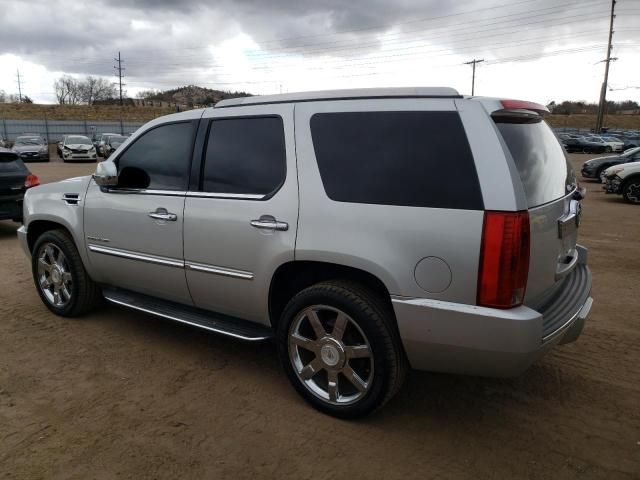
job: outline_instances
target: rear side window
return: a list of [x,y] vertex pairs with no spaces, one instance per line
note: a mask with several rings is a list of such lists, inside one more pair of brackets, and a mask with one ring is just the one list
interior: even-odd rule
[[483,202],[473,158],[458,112],[438,111],[431,112],[417,111],[413,112],[356,112],[315,114],[311,119],[311,130],[315,152],[323,184],[328,197],[335,201],[360,203],[458,209],[483,210]]
[[[143,134],[130,145],[117,161],[121,177],[128,181],[123,181],[121,187],[144,188],[163,190],[173,190],[182,191],[187,189],[194,137],[194,122],[182,122],[163,125],[152,129]],[[141,174],[149,177],[144,180],[141,179]]]
[[203,190],[207,192],[237,194],[256,194],[267,195],[276,191],[284,181],[286,173],[286,158],[283,123],[280,117],[254,117],[215,120],[211,122],[203,173]]
[[27,173],[27,169],[22,161],[15,154],[11,153],[0,153],[0,174],[7,173]]
[[507,113],[494,115],[495,122],[514,160],[526,194],[529,208],[544,204],[565,196],[572,189],[576,182],[575,175],[566,158],[564,150],[548,125],[537,114],[531,115],[511,116]]

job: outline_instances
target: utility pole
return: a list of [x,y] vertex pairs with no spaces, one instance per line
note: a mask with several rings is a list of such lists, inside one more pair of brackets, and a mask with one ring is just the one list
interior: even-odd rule
[[122,67],[123,60],[121,58],[120,50],[118,53],[118,57],[113,60],[117,62],[117,66],[113,66],[115,67],[113,68],[117,70],[117,74],[119,86],[119,96],[120,104],[122,107],[123,103],[122,88],[124,84],[122,83],[123,73],[124,67]]
[[608,81],[609,67],[612,60],[611,56],[612,46],[613,27],[615,15],[614,14],[616,0],[612,0],[611,4],[610,23],[607,52],[607,56],[605,62],[605,68],[604,79],[601,88],[598,111],[596,122],[595,131],[596,134],[600,133],[603,125],[603,121],[606,103],[606,93]]
[[17,81],[19,93],[19,102],[22,103],[21,83],[21,78],[20,73],[18,68],[17,71]]
[[463,63],[468,65],[471,64],[472,66],[472,90],[471,94],[473,97],[474,93],[475,81],[475,76],[476,64],[484,61],[484,59],[480,59],[478,60],[474,58],[472,61],[467,62]]

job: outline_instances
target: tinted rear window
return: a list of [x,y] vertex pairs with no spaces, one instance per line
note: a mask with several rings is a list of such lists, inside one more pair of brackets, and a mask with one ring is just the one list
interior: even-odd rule
[[323,184],[328,197],[336,201],[361,203],[475,210],[483,210],[483,202],[473,158],[458,112],[439,111],[433,112],[416,111],[412,112],[356,112],[315,114],[311,119],[311,129],[316,156]]
[[0,174],[7,173],[22,173],[26,174],[27,170],[24,164],[15,154],[11,153],[0,153]]
[[548,125],[539,117],[528,117],[516,118],[505,115],[493,116],[497,126],[514,160],[523,184],[529,207],[534,207],[550,202],[566,195],[575,183],[575,175],[566,158],[564,150]]

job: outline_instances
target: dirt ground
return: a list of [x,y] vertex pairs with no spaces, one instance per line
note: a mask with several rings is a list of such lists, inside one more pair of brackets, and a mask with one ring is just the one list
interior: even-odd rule
[[[640,479],[640,257],[638,249],[640,209],[601,192],[598,184],[585,182],[589,190],[584,206],[581,242],[588,247],[593,277],[594,307],[582,337],[574,344],[558,347],[517,379],[502,380],[413,372],[399,395],[375,416],[356,422],[339,421],[316,412],[299,399],[278,366],[274,345],[242,343],[111,306],[80,320],[56,318],[40,303],[31,279],[29,264],[16,242],[16,224],[0,221],[0,478],[30,479],[197,478],[356,478],[484,478],[507,479],[571,478]],[[52,164],[29,164],[44,182],[92,172],[94,165]],[[576,167],[588,156],[572,155]]]

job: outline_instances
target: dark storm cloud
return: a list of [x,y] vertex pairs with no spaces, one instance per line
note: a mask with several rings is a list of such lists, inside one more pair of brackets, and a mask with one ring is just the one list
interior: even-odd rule
[[[105,75],[112,75],[113,56],[122,49],[129,78],[145,78],[150,81],[200,79],[203,68],[210,67],[209,78],[216,77],[216,60],[204,47],[216,47],[219,43],[240,33],[250,36],[261,47],[254,58],[273,63],[288,55],[312,57],[322,55],[332,57],[338,62],[376,52],[382,45],[379,35],[394,29],[394,38],[384,43],[387,48],[407,48],[403,42],[420,40],[441,49],[450,49],[466,54],[490,54],[497,41],[506,43],[527,35],[527,25],[512,21],[515,29],[497,38],[491,26],[475,35],[473,22],[525,11],[537,28],[558,24],[557,17],[593,10],[580,7],[578,0],[566,0],[567,8],[554,8],[559,4],[554,0],[514,0],[508,8],[500,7],[509,0],[454,2],[435,0],[323,0],[311,1],[289,0],[220,0],[215,2],[156,0],[104,0],[92,3],[73,0],[38,0],[28,3],[21,0],[0,0],[0,53],[12,53],[45,66],[52,71]],[[513,46],[510,55],[523,51],[542,51],[546,45],[539,41],[523,47]],[[606,13],[600,21],[584,17],[591,29],[606,24]],[[568,23],[558,31],[570,35],[580,25]],[[487,9],[493,5],[498,7],[467,16],[458,13]]]

